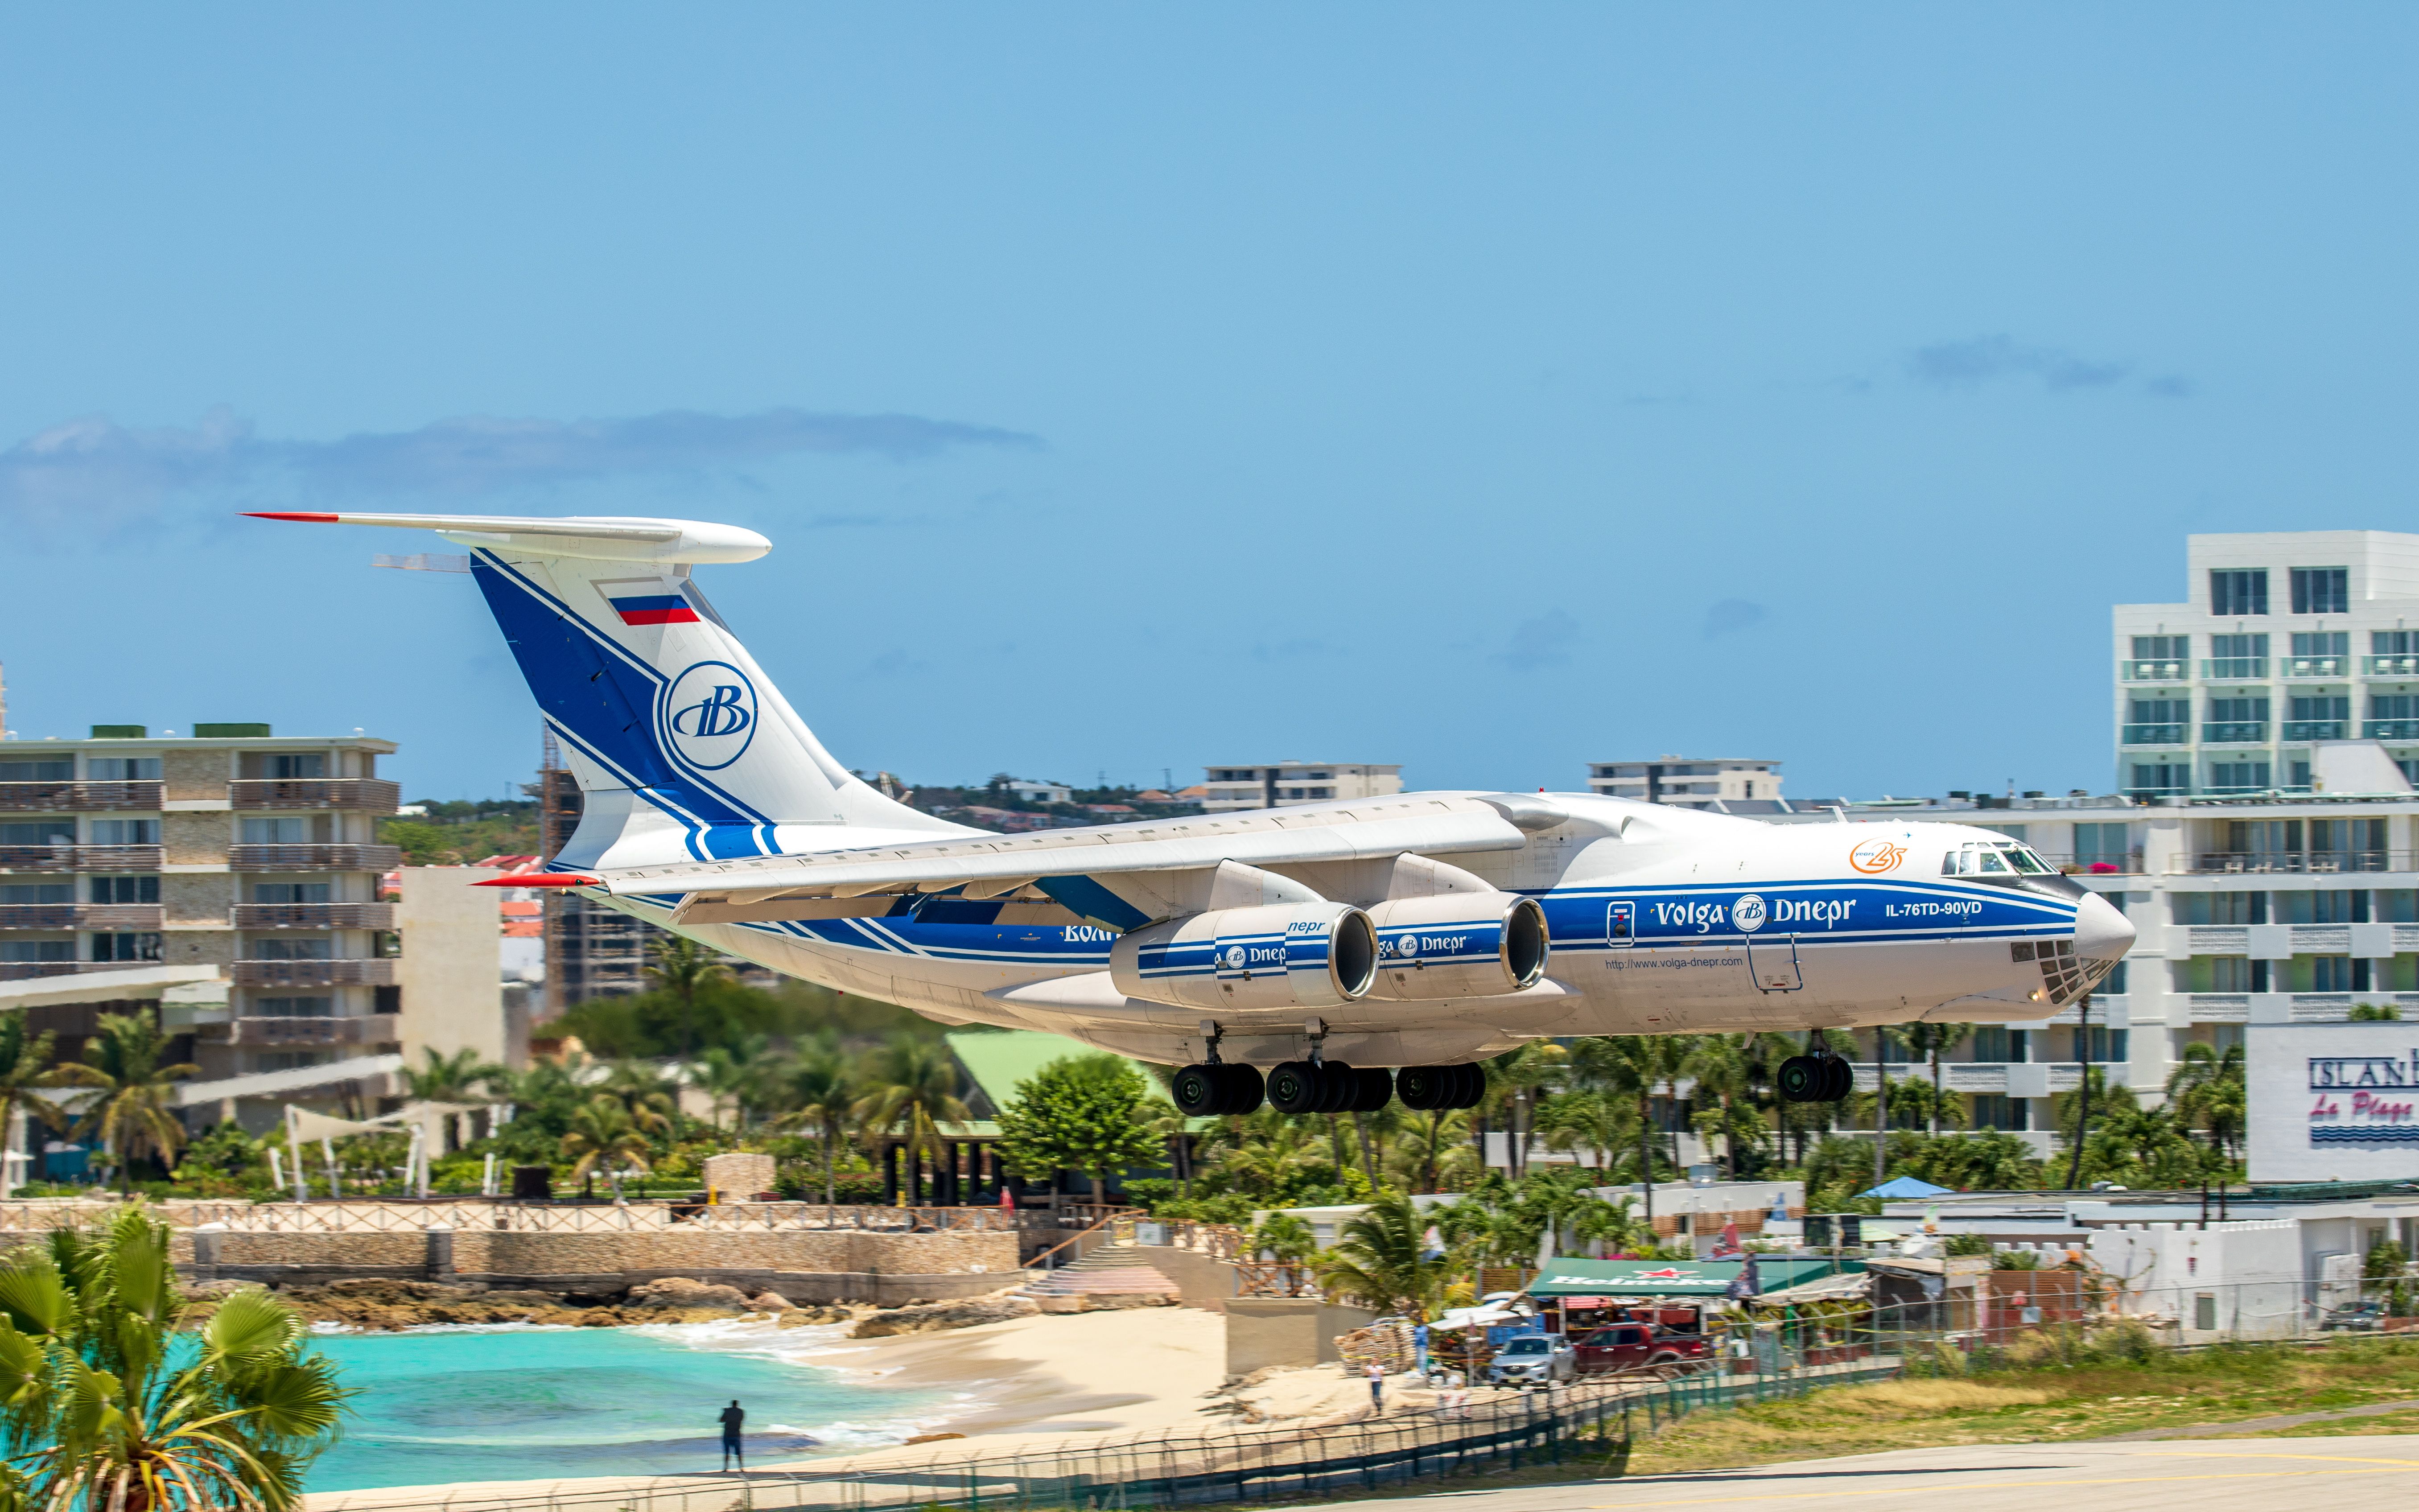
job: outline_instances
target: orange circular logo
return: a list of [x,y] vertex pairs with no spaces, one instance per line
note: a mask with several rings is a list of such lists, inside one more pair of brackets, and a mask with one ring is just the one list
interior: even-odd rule
[[1889,872],[1900,866],[1907,853],[1905,845],[1877,839],[1861,841],[1852,849],[1849,859],[1853,868],[1861,873],[1875,874]]

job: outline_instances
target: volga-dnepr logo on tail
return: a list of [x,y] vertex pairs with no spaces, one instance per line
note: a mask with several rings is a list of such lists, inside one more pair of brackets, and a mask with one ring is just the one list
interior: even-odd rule
[[726,768],[745,754],[757,726],[758,702],[752,683],[738,669],[724,661],[705,661],[689,666],[670,684],[665,694],[667,743],[685,762],[698,770],[710,771]]

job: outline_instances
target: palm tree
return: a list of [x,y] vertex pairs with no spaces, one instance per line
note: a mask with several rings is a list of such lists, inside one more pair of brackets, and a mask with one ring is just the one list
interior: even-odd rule
[[222,1302],[192,1347],[175,1343],[181,1304],[169,1257],[169,1229],[130,1206],[97,1237],[58,1229],[45,1247],[22,1248],[0,1265],[0,1388],[10,1462],[0,1473],[0,1497],[15,1507],[108,1508],[115,1512],[200,1512],[219,1508],[286,1512],[300,1504],[304,1472],[332,1442],[347,1395],[327,1357],[306,1352],[303,1321],[270,1291],[240,1290]]
[[[1736,1116],[1754,1094],[1753,1074],[1746,1035],[1711,1034],[1698,1037],[1686,1061],[1687,1072],[1694,1077],[1699,1099],[1709,1094],[1718,1102],[1710,1124],[1723,1134],[1726,1175],[1733,1180],[1738,1177],[1739,1132],[1749,1122]],[[1750,1125],[1761,1134],[1760,1115]]]
[[100,1093],[79,1114],[71,1131],[79,1137],[97,1133],[117,1165],[121,1193],[130,1191],[131,1165],[146,1154],[169,1165],[186,1140],[185,1128],[176,1115],[174,1083],[198,1075],[200,1067],[188,1063],[162,1065],[168,1039],[146,1016],[105,1013],[99,1016],[97,1035],[85,1045],[85,1064],[62,1064],[53,1074],[57,1085],[94,1088]]
[[1614,1151],[1631,1137],[1631,1114],[1618,1098],[1599,1090],[1575,1090],[1555,1094],[1541,1103],[1536,1114],[1536,1129],[1548,1149],[1559,1151],[1585,1150],[1595,1157],[1595,1169],[1610,1180]]
[[2185,1118],[2206,1129],[2220,1154],[2229,1157],[2243,1130],[2245,1115],[2244,1054],[2241,1044],[2230,1045],[2222,1052],[2203,1042],[2185,1045],[2180,1063],[2170,1074],[2165,1089]]
[[609,1093],[600,1092],[572,1115],[570,1130],[561,1137],[562,1152],[576,1159],[570,1175],[576,1180],[583,1179],[601,1165],[617,1203],[624,1199],[618,1170],[624,1165],[644,1173],[651,1168],[651,1146],[634,1119],[630,1106]]
[[1976,1025],[1962,1023],[1916,1023],[1889,1029],[1890,1037],[1909,1051],[1929,1060],[1932,1073],[1932,1090],[1930,1134],[1940,1135],[1944,1098],[1942,1059],[1945,1054],[1965,1041],[1975,1032]]
[[[445,1103],[466,1103],[485,1101],[479,1088],[508,1073],[503,1066],[484,1060],[475,1049],[465,1048],[447,1057],[433,1047],[424,1047],[424,1067],[416,1070],[408,1066],[401,1071],[407,1095],[417,1102]],[[444,1119],[447,1153],[459,1148],[456,1115],[448,1114]]]
[[709,1046],[691,1072],[692,1081],[705,1092],[716,1116],[727,1103],[732,1109],[734,1133],[744,1133],[748,1103],[764,1083],[764,1062],[770,1041],[762,1033],[747,1036],[736,1052],[725,1046]]
[[[57,1085],[54,1068],[51,1067],[55,1037],[52,1031],[31,1032],[23,1011],[0,1016],[0,1147],[13,1136],[15,1116],[22,1109],[43,1122],[58,1128],[68,1121],[65,1112],[35,1089]],[[5,1181],[0,1181],[0,1191],[6,1191]]]
[[1475,1175],[1480,1164],[1466,1136],[1471,1115],[1466,1111],[1430,1110],[1409,1120],[1385,1152],[1385,1169],[1395,1184],[1409,1191],[1435,1193],[1450,1190]]
[[972,1115],[957,1094],[959,1072],[945,1045],[908,1033],[896,1036],[871,1058],[865,1076],[867,1089],[851,1109],[862,1134],[900,1137],[909,1164],[908,1184],[912,1199],[923,1153],[939,1146],[939,1123],[967,1121]]
[[1345,1226],[1337,1242],[1317,1263],[1321,1288],[1329,1296],[1358,1301],[1378,1311],[1424,1318],[1441,1302],[1450,1273],[1446,1259],[1427,1257],[1424,1237],[1425,1225],[1407,1196],[1390,1191],[1382,1194]]
[[1684,1072],[1688,1048],[1686,1037],[1670,1035],[1600,1037],[1582,1041],[1574,1062],[1584,1079],[1633,1101],[1640,1159],[1640,1175],[1644,1199],[1642,1218],[1651,1229],[1654,1219],[1654,1165],[1652,1099],[1657,1086],[1671,1088]]
[[694,1056],[694,1004],[698,991],[705,985],[734,980],[732,970],[717,952],[693,938],[668,933],[649,946],[650,962],[642,970],[655,987],[671,992],[681,1004],[681,1059],[685,1064]]
[[835,1202],[835,1163],[840,1145],[847,1136],[851,1124],[851,1104],[858,1092],[850,1067],[838,1049],[836,1037],[826,1034],[799,1052],[778,1075],[778,1095],[789,1108],[780,1120],[782,1126],[810,1131],[822,1145],[826,1205]]
[[1294,1214],[1279,1211],[1271,1213],[1252,1229],[1248,1242],[1251,1251],[1283,1269],[1287,1296],[1300,1291],[1299,1268],[1319,1250],[1314,1232],[1306,1222]]
[[1526,1169],[1528,1147],[1539,1088],[1562,1079],[1566,1073],[1570,1052],[1553,1041],[1527,1041],[1513,1050],[1481,1063],[1487,1083],[1482,1107],[1502,1114],[1507,1128],[1507,1147],[1511,1173],[1517,1176]]
[[624,1059],[614,1063],[597,1088],[623,1103],[634,1125],[644,1133],[678,1134],[679,1111],[676,1088],[655,1066],[640,1060]]

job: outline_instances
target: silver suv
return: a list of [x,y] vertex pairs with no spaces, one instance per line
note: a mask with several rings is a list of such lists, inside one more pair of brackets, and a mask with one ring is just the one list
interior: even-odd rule
[[1525,1386],[1572,1380],[1577,1370],[1574,1350],[1561,1339],[1540,1335],[1524,1335],[1509,1339],[1487,1365],[1487,1380],[1494,1385]]

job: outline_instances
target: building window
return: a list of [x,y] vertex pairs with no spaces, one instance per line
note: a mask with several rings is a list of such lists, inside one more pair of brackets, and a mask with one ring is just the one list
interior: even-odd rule
[[2292,655],[2296,657],[2343,657],[2349,654],[2349,632],[2318,632],[2314,633],[2296,633],[2291,636]]
[[2252,697],[2211,697],[2205,701],[2203,741],[2214,743],[2234,742],[2260,742],[2266,740],[2271,701],[2263,696]]
[[2370,921],[2370,894],[2366,889],[2350,890],[2281,890],[2276,897],[2276,922],[2290,924],[2339,924]]
[[2080,823],[2074,825],[2074,863],[2086,872],[2107,873],[2125,871],[2130,863],[2129,826],[2121,823]]
[[254,960],[297,961],[315,961],[333,959],[332,942],[327,937],[303,937],[300,938],[265,938],[252,941],[248,957]]
[[2211,613],[2219,617],[2262,615],[2268,614],[2268,575],[2266,569],[2211,569],[2210,576]]
[[2119,959],[2110,969],[2097,991],[2107,995],[2123,995],[2127,991],[2127,970],[2129,964],[2126,960]]
[[2343,739],[2350,715],[2350,698],[2342,695],[2292,696],[2288,701],[2288,719],[2282,737],[2288,741]]
[[75,949],[73,940],[51,940],[30,941],[16,940],[0,942],[0,963],[18,964],[72,962],[75,958]]
[[161,901],[160,879],[158,875],[131,875],[128,876],[96,876],[89,878],[89,901],[94,904],[157,903]]
[[2419,655],[2419,631],[2398,629],[2388,631],[2372,631],[2370,635],[2371,642],[2371,654],[2381,656],[2401,656]]
[[2133,779],[2129,792],[2138,795],[2188,792],[2191,786],[2191,767],[2182,764],[2136,764],[2132,766]]
[[2189,656],[2189,637],[2184,635],[2132,636],[2133,658],[2136,660],[2165,661],[2184,659]]
[[66,781],[73,779],[73,759],[0,760],[0,781]]
[[73,904],[74,890],[72,883],[0,884],[0,903],[23,905]]
[[[2086,1058],[2098,1063],[2123,1062],[2128,1059],[2129,1030],[2095,1025],[2089,1026],[2088,1045],[2082,1029],[2079,1026],[2072,1033],[2078,1059]],[[2088,1057],[2081,1053],[2088,1049]]]
[[0,845],[71,845],[75,843],[74,820],[67,818],[55,818],[28,822],[0,824]]
[[1997,1094],[1977,1094],[1973,1103],[1973,1121],[1976,1129],[2020,1132],[2027,1129],[2028,1103],[2026,1100]]
[[160,758],[121,758],[95,757],[86,759],[87,778],[96,780],[159,780],[162,776],[162,762]]
[[2246,892],[2177,892],[2169,895],[2172,922],[2179,925],[2242,925],[2269,923],[2266,891]]
[[324,903],[331,901],[331,884],[323,882],[316,883],[255,883],[252,887],[253,903],[266,904]]
[[242,774],[247,778],[287,780],[322,779],[327,776],[327,756],[320,752],[264,753],[245,753],[241,760]]
[[266,1017],[323,1018],[333,1016],[332,998],[322,995],[304,995],[300,996],[270,996],[253,999],[252,1009],[254,1015]]
[[[2341,567],[2290,568],[2290,588],[2293,614],[2348,613],[2348,569]],[[2246,612],[2265,612],[2263,589],[2263,608]]]
[[161,935],[156,933],[114,933],[92,934],[90,960],[97,962],[157,962],[161,954]]
[[1977,1026],[1972,1043],[1974,1059],[1982,1062],[2023,1062],[2028,1058],[2029,1031],[2000,1025]]
[[2257,792],[2270,790],[2271,786],[2271,763],[2261,762],[2212,763],[2211,766],[2211,787],[2216,792]]
[[264,1052],[257,1057],[256,1069],[262,1072],[307,1068],[321,1063],[325,1057],[321,1053],[310,1051]]
[[2324,993],[2349,993],[2368,991],[2370,987],[2370,962],[2365,958],[2329,954],[2295,957],[2291,964],[2294,980],[2293,990]]
[[160,821],[153,819],[107,819],[90,821],[90,842],[97,845],[156,845],[160,843]]

